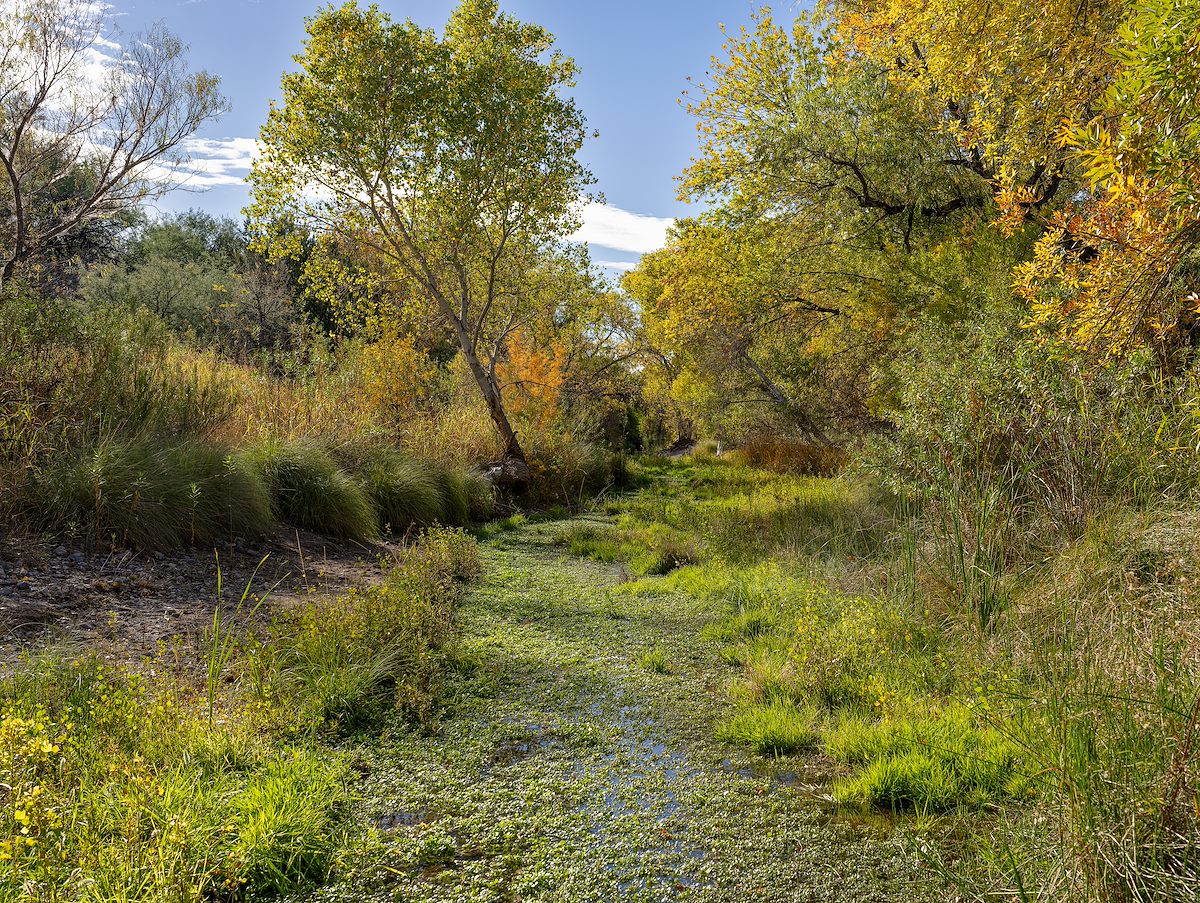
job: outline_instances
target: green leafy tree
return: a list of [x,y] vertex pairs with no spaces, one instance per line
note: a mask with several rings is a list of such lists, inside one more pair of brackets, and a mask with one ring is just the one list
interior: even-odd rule
[[252,170],[252,217],[267,230],[273,254],[290,254],[302,230],[270,234],[270,223],[285,222],[364,246],[377,258],[380,273],[412,286],[411,298],[432,307],[453,333],[511,459],[524,460],[523,450],[507,413],[497,372],[507,339],[528,320],[546,314],[537,288],[524,289],[525,274],[577,225],[579,200],[592,178],[575,156],[585,137],[584,116],[562,92],[573,85],[575,64],[552,49],[551,34],[499,12],[495,0],[466,0],[451,16],[442,38],[409,22],[395,23],[375,5],[365,9],[353,2],[323,9],[307,22],[308,36],[297,72],[283,76],[283,101],[274,105],[261,134],[262,154]]

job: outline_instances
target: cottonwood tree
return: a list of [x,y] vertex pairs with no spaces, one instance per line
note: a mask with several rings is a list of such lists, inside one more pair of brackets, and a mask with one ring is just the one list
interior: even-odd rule
[[578,202],[592,178],[575,156],[585,137],[584,117],[573,102],[560,93],[572,86],[577,67],[553,49],[552,37],[542,28],[499,13],[495,0],[467,0],[453,13],[441,37],[410,22],[395,23],[375,6],[364,9],[353,3],[326,8],[308,20],[305,48],[296,58],[300,71],[283,76],[283,100],[273,106],[261,133],[262,153],[252,169],[252,217],[262,225],[273,254],[286,254],[305,232],[271,233],[271,223],[285,222],[363,245],[440,317],[453,332],[511,460],[524,461],[524,453],[508,415],[496,369],[509,336],[541,308],[542,287],[524,285],[527,274],[546,272],[536,261],[552,254],[557,241],[577,228]]
[[[127,210],[167,190],[178,167],[187,160],[181,152],[184,143],[201,125],[227,109],[215,77],[188,69],[185,46],[160,24],[120,46],[104,36],[104,5],[86,0],[9,0],[0,21],[0,226],[4,249],[0,262],[0,283],[8,282],[21,264],[63,243],[63,238]],[[60,186],[72,181],[74,190],[65,194]]]

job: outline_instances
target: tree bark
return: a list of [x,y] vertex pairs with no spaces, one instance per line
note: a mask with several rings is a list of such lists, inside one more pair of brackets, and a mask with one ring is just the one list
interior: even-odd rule
[[499,387],[480,360],[464,329],[458,327],[460,346],[488,408],[489,414],[504,444],[504,457],[525,463],[526,457],[505,410],[501,393]]

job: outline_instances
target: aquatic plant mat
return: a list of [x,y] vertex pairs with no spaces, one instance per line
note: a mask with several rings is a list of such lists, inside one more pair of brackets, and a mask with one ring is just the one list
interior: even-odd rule
[[567,521],[519,521],[483,542],[485,577],[461,604],[459,649],[442,689],[442,713],[431,727],[351,746],[352,766],[362,776],[355,817],[374,828],[361,836],[361,848],[343,857],[351,871],[310,898],[319,900],[830,901],[944,900],[951,897],[921,864],[911,829],[886,817],[839,813],[829,796],[829,768],[814,757],[764,758],[715,739],[717,723],[733,711],[727,686],[738,672],[718,656],[719,642],[703,638],[703,628],[728,614],[723,603],[680,595],[615,593],[625,575],[622,566],[572,557],[556,541]]

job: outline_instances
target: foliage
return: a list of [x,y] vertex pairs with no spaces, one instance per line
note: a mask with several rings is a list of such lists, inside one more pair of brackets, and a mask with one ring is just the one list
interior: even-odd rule
[[273,513],[283,522],[344,538],[369,539],[378,534],[378,520],[370,500],[362,487],[339,468],[331,455],[319,444],[311,440],[286,440],[269,438],[248,449],[247,456],[269,489]]
[[[297,223],[368,249],[378,260],[383,281],[402,280],[413,298],[431,306],[453,333],[509,454],[524,457],[507,415],[496,368],[507,341],[520,326],[547,316],[547,284],[578,277],[579,267],[568,254],[550,252],[548,243],[572,231],[578,198],[591,178],[575,157],[584,137],[583,116],[559,91],[574,84],[575,63],[552,49],[550,34],[499,12],[494,0],[466,0],[453,12],[441,39],[410,22],[396,23],[375,6],[364,10],[353,2],[323,11],[308,20],[308,38],[296,72],[283,77],[283,101],[273,108],[262,131],[263,152],[250,174],[255,198],[251,213],[270,230],[273,222]],[[276,254],[295,253],[295,242],[275,230],[271,236]]]
[[1195,345],[1193,334],[1196,313],[1194,258],[1198,204],[1193,162],[1200,149],[1197,115],[1195,53],[1200,18],[1193,4],[1164,1],[1134,4],[1113,42],[1112,61],[1118,69],[1096,106],[1071,111],[1058,139],[1082,169],[1092,194],[1051,221],[1032,258],[1018,270],[1020,288],[1033,304],[1033,321],[1051,329],[1071,344],[1108,358],[1148,345],[1156,348],[1169,368],[1174,350]]
[[83,0],[18,0],[5,16],[0,31],[0,95],[3,99],[0,157],[5,178],[0,182],[0,205],[5,209],[3,243],[6,249],[0,273],[0,284],[8,284],[20,267],[95,221],[111,219],[168,189],[174,168],[184,162],[183,147],[192,134],[227,108],[215,76],[188,70],[185,45],[160,23],[124,43],[119,60],[105,51],[116,45],[105,33],[106,8]]
[[[194,900],[210,895],[297,892],[325,876],[333,849],[338,808],[346,801],[341,757],[275,747],[247,720],[210,726],[186,694],[90,660],[47,657],[6,680],[2,688],[0,779],[20,796],[0,814],[1,894],[14,901],[84,898]],[[80,887],[80,871],[89,881]]]

